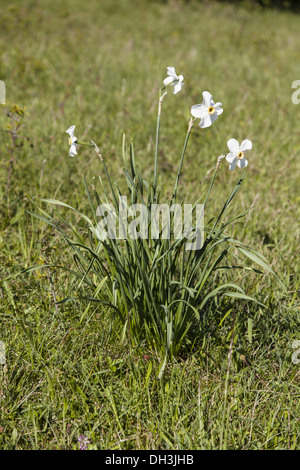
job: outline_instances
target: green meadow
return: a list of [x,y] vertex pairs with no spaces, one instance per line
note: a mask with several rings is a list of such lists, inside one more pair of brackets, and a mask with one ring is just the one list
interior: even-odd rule
[[[4,450],[38,450],[80,449],[79,436],[88,438],[88,449],[111,450],[300,450],[300,346],[299,295],[300,105],[292,102],[293,82],[299,79],[300,16],[292,12],[258,8],[244,4],[209,1],[67,0],[0,1],[0,79],[6,84],[6,103],[0,106],[0,342],[0,448]],[[202,102],[202,92],[208,90],[225,111],[210,128],[202,129],[194,122],[185,155],[177,196],[192,204],[208,190],[219,155],[228,153],[227,141],[250,139],[254,146],[246,155],[249,162],[243,183],[228,208],[228,219],[251,209],[229,227],[229,235],[262,254],[276,276],[235,252],[230,262],[259,270],[225,269],[211,277],[212,289],[222,282],[234,282],[259,303],[218,295],[200,313],[187,343],[166,364],[163,375],[159,377],[162,358],[146,341],[135,343],[108,304],[77,299],[91,294],[72,272],[83,268],[70,247],[54,227],[33,215],[46,211],[57,220],[59,214],[87,240],[88,224],[73,211],[44,203],[41,198],[56,199],[92,217],[86,186],[104,198],[110,191],[100,159],[92,147],[78,145],[76,158],[70,158],[67,129],[75,124],[77,140],[97,143],[112,180],[125,189],[123,150],[133,143],[135,158],[146,181],[153,177],[158,98],[169,65],[184,76],[184,86],[176,96],[170,86],[162,104],[157,169],[162,203],[171,197],[191,112],[191,106]],[[223,159],[204,213],[207,222],[217,215],[244,172],[238,167],[229,172],[229,163]]]

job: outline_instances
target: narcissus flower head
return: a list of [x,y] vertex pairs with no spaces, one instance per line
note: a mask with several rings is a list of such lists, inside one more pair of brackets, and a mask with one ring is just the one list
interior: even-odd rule
[[66,133],[68,133],[70,137],[69,139],[69,143],[70,149],[69,154],[72,158],[73,157],[77,154],[76,144],[77,146],[77,138],[74,134],[75,129],[75,125],[73,125],[66,130]]
[[202,128],[210,127],[215,121],[219,115],[223,113],[222,103],[219,102],[215,103],[212,99],[212,95],[207,91],[202,92],[203,100],[202,104],[193,105],[191,108],[191,113],[195,118],[199,118],[200,120],[199,126]]
[[168,77],[165,78],[163,82],[165,86],[171,85],[175,87],[173,93],[176,94],[181,91],[182,86],[184,85],[183,83],[184,77],[181,75],[178,76],[175,71],[175,67],[167,67],[167,73]]
[[226,143],[230,152],[226,155],[226,159],[230,164],[229,169],[233,171],[237,164],[239,168],[244,168],[248,166],[248,161],[245,157],[244,153],[248,150],[252,150],[252,143],[250,140],[246,139],[242,141],[241,146],[236,139],[232,138]]

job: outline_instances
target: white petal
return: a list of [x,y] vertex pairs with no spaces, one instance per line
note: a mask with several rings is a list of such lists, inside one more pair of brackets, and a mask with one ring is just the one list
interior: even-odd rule
[[175,70],[175,68],[173,67],[167,67],[167,73],[168,75],[172,75],[176,77],[177,77]]
[[252,148],[252,142],[250,140],[246,139],[241,143],[240,149],[241,151],[245,151],[253,149]]
[[77,153],[76,145],[74,142],[70,147],[69,155],[72,157],[74,157]]
[[194,117],[202,119],[207,113],[207,109],[201,104],[196,104],[198,105],[193,105],[191,108],[191,113]]
[[226,156],[226,160],[230,163],[232,163],[236,158],[232,153],[228,153]]
[[229,141],[228,139],[227,145],[230,152],[236,156],[239,153],[240,149],[239,143],[236,139],[232,138]]
[[245,157],[241,159],[238,159],[237,165],[238,163],[239,168],[243,168],[247,167],[248,163],[247,159]]
[[222,103],[218,102],[217,102],[214,107],[215,107],[217,114],[220,115],[223,113]]
[[230,169],[231,171],[235,169],[237,162],[238,159],[236,158],[230,163],[229,167],[229,171]]
[[202,94],[203,98],[203,105],[207,107],[210,107],[211,105],[211,100],[212,96],[208,91],[204,91]]
[[75,128],[75,125],[73,125],[69,127],[66,131],[66,133],[67,133],[71,136],[69,137],[73,137]]
[[206,128],[211,126],[213,121],[212,120],[212,116],[214,115],[210,115],[208,112],[202,119],[199,125],[202,128]]
[[177,94],[179,91],[180,93],[181,87],[182,89],[183,84],[179,82],[177,82],[174,86],[174,92],[172,93]]
[[214,122],[215,122],[218,116],[218,115],[215,111],[215,113],[210,115],[211,119],[212,124]]
[[179,82],[183,82],[184,78],[183,75],[179,75],[178,78]]
[[168,78],[165,78],[163,82],[165,86],[169,85],[170,84],[174,81],[174,77],[170,76],[166,77]]

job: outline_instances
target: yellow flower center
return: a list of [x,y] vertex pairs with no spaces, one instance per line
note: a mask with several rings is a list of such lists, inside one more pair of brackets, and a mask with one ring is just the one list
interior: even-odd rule
[[216,110],[215,109],[213,106],[210,106],[208,109],[209,114],[214,114]]
[[71,146],[72,140],[73,139],[69,138],[69,146]]
[[237,156],[237,158],[241,159],[244,158],[244,152],[240,151]]

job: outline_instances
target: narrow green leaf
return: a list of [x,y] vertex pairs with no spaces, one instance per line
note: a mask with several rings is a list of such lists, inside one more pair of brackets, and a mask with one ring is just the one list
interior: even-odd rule
[[58,200],[52,199],[48,199],[42,198],[41,201],[44,202],[54,205],[62,206],[70,209],[75,212],[83,218],[91,225],[93,225],[93,222],[87,216],[71,206],[62,202]]

